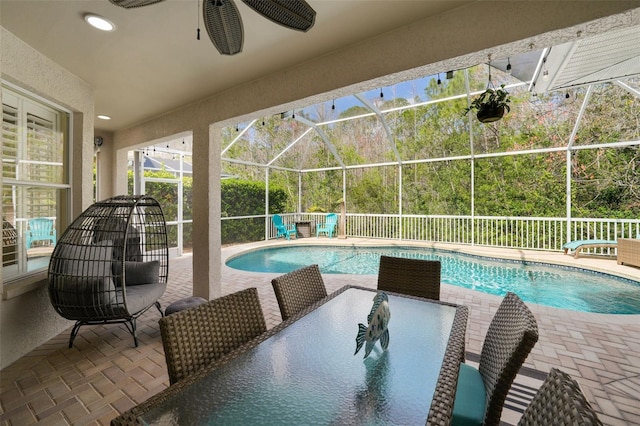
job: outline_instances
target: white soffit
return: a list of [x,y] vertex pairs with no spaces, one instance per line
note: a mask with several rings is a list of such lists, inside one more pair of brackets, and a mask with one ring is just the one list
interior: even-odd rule
[[[570,43],[552,47],[549,51],[544,64],[540,64],[536,74],[535,89],[539,93],[550,90],[561,90],[590,84],[640,76],[640,28],[635,27],[612,31]],[[546,81],[543,77],[543,73],[546,68],[549,74]]]

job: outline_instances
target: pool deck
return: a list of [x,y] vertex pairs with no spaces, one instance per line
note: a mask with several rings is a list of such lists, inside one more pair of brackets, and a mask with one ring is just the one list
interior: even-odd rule
[[[81,328],[73,349],[67,349],[69,329],[53,338],[0,372],[0,425],[45,424],[50,425],[106,425],[114,417],[162,390],[169,384],[158,326],[159,313],[151,309],[138,320],[139,347],[134,348],[129,334],[122,325],[88,326]],[[605,425],[640,425],[640,315],[612,315],[575,312],[528,303],[538,322],[540,338],[525,363],[526,368],[545,373],[552,367],[557,367],[575,377]],[[225,247],[222,251],[222,293],[227,294],[249,287],[257,287],[268,327],[272,327],[281,321],[279,310],[270,282],[277,274],[239,271],[223,265],[225,260],[243,251],[277,245],[305,244],[370,246],[375,245],[407,245],[439,248],[473,254],[583,267],[640,281],[640,268],[617,265],[615,258],[574,257],[557,252],[542,252],[442,244],[424,244],[384,240],[323,238],[312,237],[288,241],[282,240]],[[466,305],[470,308],[466,347],[471,354],[478,354],[489,324],[502,298],[442,283],[441,300]],[[192,256],[171,259],[169,286],[161,301],[163,307],[174,301],[191,295],[193,279]],[[376,288],[376,275],[349,275],[327,274],[323,276],[328,292],[349,284]],[[537,388],[541,381],[519,374],[515,384]],[[517,410],[505,409],[502,419],[505,424],[516,424],[519,416]]]

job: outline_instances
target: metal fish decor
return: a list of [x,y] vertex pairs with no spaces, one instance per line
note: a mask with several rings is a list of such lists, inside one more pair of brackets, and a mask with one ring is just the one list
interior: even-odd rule
[[390,318],[390,313],[387,294],[383,292],[378,292],[374,298],[374,302],[370,313],[367,318],[368,322],[368,327],[361,323],[358,324],[359,329],[356,338],[356,349],[354,355],[356,355],[366,341],[365,352],[364,359],[368,356],[372,350],[377,340],[379,339],[383,350],[387,349],[389,342],[389,336],[388,325]]

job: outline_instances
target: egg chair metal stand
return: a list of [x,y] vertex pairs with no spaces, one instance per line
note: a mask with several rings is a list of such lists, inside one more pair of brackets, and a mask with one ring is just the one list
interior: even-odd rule
[[163,315],[159,300],[166,288],[168,276],[168,245],[166,224],[161,206],[153,197],[143,196],[118,196],[94,203],[73,221],[56,244],[50,260],[48,274],[48,287],[51,303],[58,314],[67,319],[76,321],[71,331],[69,345],[70,349],[82,325],[122,323],[132,336],[137,348],[136,319],[153,306]]

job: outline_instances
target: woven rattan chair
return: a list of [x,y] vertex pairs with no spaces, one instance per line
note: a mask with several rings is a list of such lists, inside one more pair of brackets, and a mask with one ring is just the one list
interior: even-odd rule
[[467,364],[461,364],[453,413],[453,425],[498,425],[507,394],[520,368],[538,339],[538,327],[533,314],[516,294],[509,292],[504,298],[491,322],[484,340],[477,369]]
[[309,266],[298,269],[286,274],[273,279],[272,284],[280,308],[282,319],[286,320],[308,306],[327,296],[327,292],[318,265],[314,264]]
[[517,426],[540,426],[555,425],[582,426],[603,425],[582,392],[578,383],[567,374],[553,367],[548,376],[524,412]]
[[378,279],[378,290],[394,292],[436,300],[440,299],[441,262],[437,261],[396,257],[386,256],[382,255],[380,259]]
[[160,321],[160,330],[171,385],[187,376],[195,373],[219,358],[266,331],[266,325],[257,290],[256,288],[249,288],[164,317]]
[[69,347],[73,347],[73,342],[81,326],[94,324],[123,323],[133,336],[135,346],[139,345],[136,336],[136,319],[154,305],[162,314],[159,299],[166,289],[168,274],[168,249],[166,225],[162,209],[155,198],[144,196],[119,196],[95,203],[87,208],[65,231],[55,246],[50,260],[48,274],[50,300],[55,310],[64,318],[76,321],[69,338]]

